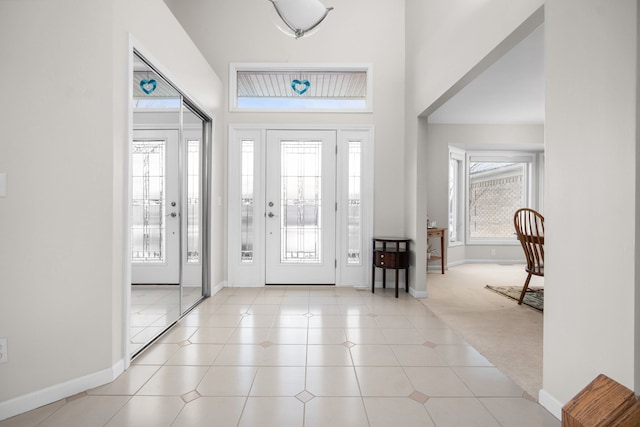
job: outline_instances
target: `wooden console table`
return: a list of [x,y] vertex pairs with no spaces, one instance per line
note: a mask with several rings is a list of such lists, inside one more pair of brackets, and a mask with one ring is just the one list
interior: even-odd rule
[[382,269],[383,279],[383,288],[386,288],[386,270],[391,269],[395,270],[395,297],[398,298],[399,280],[399,270],[405,269],[405,291],[408,292],[409,287],[410,239],[395,237],[374,237],[372,246],[373,250],[372,259],[372,293],[375,293],[375,271],[376,267]]
[[432,256],[427,259],[427,266],[430,261],[441,260],[441,270],[442,274],[445,274],[445,244],[446,238],[445,240],[447,228],[427,228],[427,239],[434,237],[440,237],[440,242],[441,256]]

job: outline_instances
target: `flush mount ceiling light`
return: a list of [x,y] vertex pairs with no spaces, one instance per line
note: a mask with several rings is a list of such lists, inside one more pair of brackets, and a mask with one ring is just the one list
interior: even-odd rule
[[302,37],[310,31],[317,27],[324,19],[333,8],[331,7],[327,8],[318,0],[270,0],[274,6],[279,16],[286,25],[293,33],[292,35],[297,39]]

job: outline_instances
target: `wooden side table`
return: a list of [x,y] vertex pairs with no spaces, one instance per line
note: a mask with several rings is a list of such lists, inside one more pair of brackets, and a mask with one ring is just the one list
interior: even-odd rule
[[374,237],[372,240],[373,255],[372,253],[372,293],[375,293],[375,268],[381,268],[383,276],[383,288],[386,288],[386,270],[391,269],[395,270],[395,297],[398,298],[399,282],[399,270],[405,269],[405,291],[408,292],[409,287],[410,239],[399,237]]
[[447,228],[427,228],[427,239],[434,237],[440,237],[440,241],[441,255],[439,256],[432,256],[427,259],[427,266],[430,261],[441,260],[441,270],[442,274],[445,274],[445,244],[446,238],[445,240]]

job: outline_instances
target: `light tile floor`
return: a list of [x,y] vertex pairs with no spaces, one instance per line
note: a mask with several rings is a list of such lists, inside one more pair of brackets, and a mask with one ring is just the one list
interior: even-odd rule
[[130,368],[113,382],[2,422],[0,427],[31,426],[97,426],[122,427],[135,426],[172,427],[201,426],[297,427],[420,426],[560,426],[559,422],[419,302],[406,294],[395,300],[392,290],[371,292],[349,288],[320,287],[268,287],[264,288],[227,288],[202,303],[156,343],[134,360]]
[[181,304],[184,313],[201,298],[202,292],[201,287],[170,285],[131,285],[130,335],[130,350],[132,355],[136,353],[160,334],[179,318]]

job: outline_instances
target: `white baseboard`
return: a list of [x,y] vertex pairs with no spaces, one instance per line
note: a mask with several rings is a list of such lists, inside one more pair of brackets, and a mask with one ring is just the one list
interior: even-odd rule
[[[521,259],[500,259],[490,258],[488,259],[468,259],[459,263],[462,264],[487,264],[508,265],[519,264],[526,265],[525,261]],[[454,264],[448,264],[450,266]],[[460,264],[455,264],[458,265]]]
[[562,408],[563,406],[561,402],[556,399],[543,389],[539,391],[539,395],[538,397],[540,405],[546,409],[555,417],[560,421],[562,417]]
[[[449,269],[449,268],[457,266],[466,264],[468,262],[465,260],[458,260],[460,261],[449,262],[445,265],[445,269]],[[442,268],[441,267],[434,264],[429,266],[428,267],[429,270],[439,270]]]
[[223,281],[211,288],[211,296],[215,295],[216,294],[222,290],[223,288],[227,287],[227,282],[225,281]]
[[[445,270],[450,268],[466,264],[486,264],[509,265],[520,264],[527,265],[522,259],[491,259],[467,259],[449,262],[445,266]],[[430,271],[441,271],[441,264],[428,264],[427,268]]]
[[109,383],[118,377],[124,370],[124,360],[121,359],[112,367],[61,383],[8,400],[0,403],[0,421],[60,400],[99,386]]
[[410,286],[409,291],[410,295],[417,299],[426,298],[427,298],[427,291],[418,291],[411,287]]
[[227,282],[223,282],[225,283],[224,287],[235,288],[262,288],[266,286],[264,283],[243,283],[237,284],[239,283],[233,284]]

